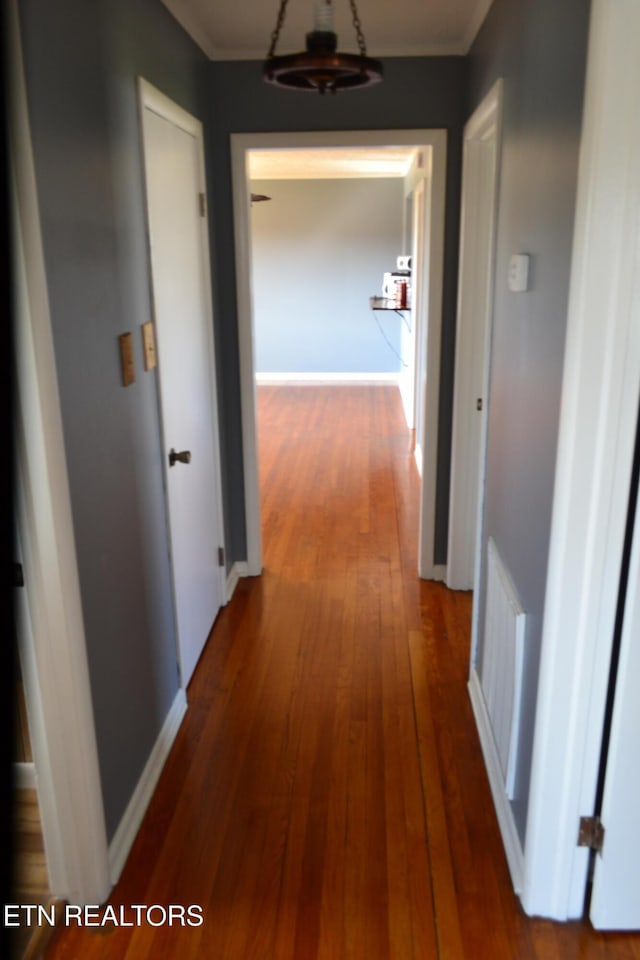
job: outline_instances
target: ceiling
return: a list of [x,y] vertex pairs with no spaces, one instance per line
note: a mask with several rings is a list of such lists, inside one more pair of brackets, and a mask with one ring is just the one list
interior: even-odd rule
[[[357,7],[367,45],[367,53],[372,57],[445,55],[462,55],[466,54],[493,0],[361,0],[357,0]],[[213,60],[265,59],[281,0],[161,0],[207,55]],[[285,19],[276,53],[281,54],[298,52],[304,48],[304,37],[313,27],[313,0],[289,0]],[[349,0],[333,0],[338,49],[344,52],[357,52],[357,43],[351,19]]]
[[255,150],[249,152],[248,175],[250,180],[299,179],[365,178],[404,177],[408,172],[418,148],[411,147],[368,147],[332,148],[298,148]]

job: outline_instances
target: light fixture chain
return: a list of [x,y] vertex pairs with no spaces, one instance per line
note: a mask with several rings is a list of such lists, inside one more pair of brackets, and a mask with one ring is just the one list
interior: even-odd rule
[[356,6],[355,0],[350,0],[350,5],[352,13],[352,17],[353,25],[355,29],[357,37],[359,49],[362,56],[366,56],[366,44],[361,23]]
[[280,6],[275,28],[271,37],[271,44],[267,56],[268,60],[274,56],[276,47],[278,42],[281,30],[284,22],[288,0],[281,0]]

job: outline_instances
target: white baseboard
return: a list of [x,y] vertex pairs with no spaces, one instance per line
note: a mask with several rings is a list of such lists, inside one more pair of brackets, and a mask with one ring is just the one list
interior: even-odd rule
[[499,757],[477,670],[472,667],[468,687],[493,799],[514,890],[519,896],[523,889],[524,875],[524,854],[509,801],[506,795]]
[[13,762],[13,783],[14,789],[18,790],[37,789],[37,781],[35,769],[35,764],[32,762]]
[[445,582],[446,578],[447,567],[444,565],[433,564],[428,566],[419,566],[418,573],[419,578],[426,581]]
[[232,598],[239,579],[245,577],[249,576],[249,572],[248,563],[244,561],[234,562],[227,576],[226,591],[226,603],[229,603]]
[[359,373],[306,372],[301,373],[282,372],[284,373],[256,373],[256,383],[267,385],[285,385],[289,384],[302,385],[328,385],[332,384],[341,385],[398,385],[401,374],[397,372]]
[[109,864],[111,881],[115,885],[119,878],[152,796],[154,790],[187,709],[186,691],[179,689],[140,778],[119,825],[109,846]]

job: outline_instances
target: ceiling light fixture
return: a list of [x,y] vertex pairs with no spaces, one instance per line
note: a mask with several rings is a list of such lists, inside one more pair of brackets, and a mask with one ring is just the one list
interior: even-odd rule
[[381,62],[366,55],[366,45],[355,1],[349,0],[360,54],[341,53],[337,51],[337,36],[333,29],[333,9],[332,0],[315,0],[315,23],[313,31],[306,35],[306,51],[290,55],[276,56],[275,52],[285,17],[288,0],[281,0],[276,26],[272,34],[271,43],[263,69],[263,78],[267,83],[298,90],[336,93],[340,89],[352,89],[372,85],[382,80],[383,70]]

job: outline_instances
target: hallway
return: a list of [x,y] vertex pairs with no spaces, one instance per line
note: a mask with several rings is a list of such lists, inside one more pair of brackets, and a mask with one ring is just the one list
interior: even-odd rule
[[189,709],[110,904],[201,905],[202,926],[70,928],[60,932],[47,958],[267,960],[578,960],[639,960],[638,937],[597,935],[586,923],[561,925],[525,918],[511,887],[467,693],[471,597],[416,578],[418,479],[396,387],[259,387],[259,434],[265,568],[262,577],[241,581],[230,604],[220,614],[188,691]]

